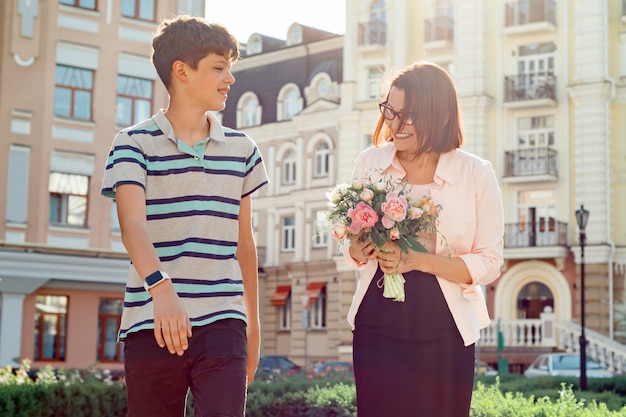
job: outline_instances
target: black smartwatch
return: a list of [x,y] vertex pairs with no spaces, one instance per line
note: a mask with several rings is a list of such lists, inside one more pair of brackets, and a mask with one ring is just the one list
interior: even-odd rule
[[166,273],[162,271],[157,271],[145,277],[144,283],[144,287],[146,291],[148,291],[166,280],[171,280],[170,276]]

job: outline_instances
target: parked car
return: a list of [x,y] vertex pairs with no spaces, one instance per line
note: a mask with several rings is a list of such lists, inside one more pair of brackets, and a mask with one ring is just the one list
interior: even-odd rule
[[[580,355],[567,353],[551,353],[549,354],[543,354],[537,357],[531,365],[525,370],[524,375],[530,378],[544,376],[567,376],[580,377]],[[594,378],[613,377],[613,373],[596,362],[592,360],[587,360],[586,373],[588,377]]]
[[475,365],[475,375],[488,376],[494,376],[498,375],[498,371],[491,366],[481,361],[476,364]]
[[354,372],[353,365],[352,363],[344,361],[330,361],[328,362],[323,362],[316,365],[313,369],[313,374],[316,376],[327,376],[331,374],[350,374]]
[[255,377],[267,377],[275,375],[290,375],[302,372],[302,367],[298,365],[285,356],[274,356],[262,355],[260,358],[259,364]]

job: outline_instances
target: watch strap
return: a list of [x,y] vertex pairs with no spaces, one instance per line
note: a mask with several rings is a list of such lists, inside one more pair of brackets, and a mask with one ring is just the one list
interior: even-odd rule
[[155,272],[147,276],[144,281],[144,287],[147,291],[152,288],[163,282],[164,280],[171,279],[168,274],[162,271],[155,271]]

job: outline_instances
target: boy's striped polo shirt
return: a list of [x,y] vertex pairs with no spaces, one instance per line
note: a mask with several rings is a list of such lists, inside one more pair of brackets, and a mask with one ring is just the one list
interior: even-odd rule
[[[115,198],[116,187],[121,184],[135,184],[145,189],[146,201],[147,231],[159,257],[164,271],[170,275],[174,286],[188,313],[193,326],[200,326],[225,318],[245,319],[242,275],[235,255],[238,239],[238,216],[241,199],[253,193],[268,182],[266,171],[260,154],[254,142],[244,133],[223,127],[212,114],[206,113],[211,126],[208,138],[192,147],[176,139],[170,123],[162,110],[151,118],[119,132],[115,137],[107,162],[101,192],[104,196]],[[128,333],[154,328],[152,298],[143,286],[143,281],[131,263],[127,282],[119,338],[124,339]]]

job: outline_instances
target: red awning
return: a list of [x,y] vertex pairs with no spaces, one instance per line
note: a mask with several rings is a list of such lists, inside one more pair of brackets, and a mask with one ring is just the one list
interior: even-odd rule
[[271,299],[271,305],[280,306],[285,305],[288,297],[289,297],[291,291],[291,287],[290,285],[287,285],[283,286],[278,286],[274,294]]
[[309,303],[315,303],[321,292],[324,288],[326,284],[326,282],[312,282],[308,284],[307,288],[307,292],[309,296]]

